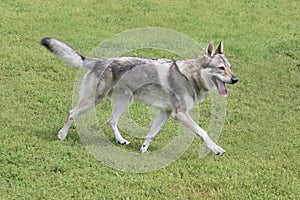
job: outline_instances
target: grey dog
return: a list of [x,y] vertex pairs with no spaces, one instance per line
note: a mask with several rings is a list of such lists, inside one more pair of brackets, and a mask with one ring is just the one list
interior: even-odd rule
[[159,112],[150,129],[141,148],[141,152],[146,152],[153,139],[170,116],[179,122],[191,131],[203,139],[208,149],[217,155],[223,155],[225,150],[213,142],[208,135],[188,114],[196,102],[201,103],[209,92],[214,89],[218,90],[219,95],[223,96],[227,96],[228,92],[225,84],[233,84],[238,82],[238,78],[230,70],[231,65],[223,52],[223,42],[222,40],[216,50],[210,41],[205,50],[205,54],[194,59],[182,60],[153,59],[134,57],[122,57],[105,59],[99,60],[86,58],[69,46],[53,38],[43,38],[41,44],[47,48],[65,62],[75,67],[80,67],[90,69],[83,78],[77,105],[70,111],[65,124],[58,134],[59,140],[64,140],[73,121],[79,116],[99,104],[104,97],[110,96],[113,104],[112,114],[108,121],[108,124],[114,134],[116,141],[123,145],[127,145],[131,143],[123,138],[118,130],[118,121],[120,117],[128,108],[134,99],[159,109]]

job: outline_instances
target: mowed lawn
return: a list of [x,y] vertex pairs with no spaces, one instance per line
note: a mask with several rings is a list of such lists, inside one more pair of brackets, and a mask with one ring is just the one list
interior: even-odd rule
[[[132,0],[114,1],[80,0],[66,1],[0,0],[0,178],[0,199],[299,199],[300,193],[300,39],[300,2],[296,0],[276,0],[256,1],[252,0],[232,1],[225,0],[205,1],[163,1],[159,0],[145,1]],[[199,151],[203,141],[196,137],[189,149],[177,160],[170,165],[157,171],[146,173],[132,173],[117,171],[96,160],[86,149],[78,136],[75,126],[72,127],[65,142],[57,141],[56,136],[72,106],[73,85],[77,75],[77,70],[63,63],[39,44],[41,37],[55,37],[71,45],[84,55],[88,55],[99,43],[114,35],[131,29],[145,27],[163,27],[183,33],[199,42],[202,48],[211,40],[216,44],[223,38],[225,52],[233,66],[233,70],[239,78],[238,84],[228,86],[229,94],[226,100],[226,118],[222,133],[217,143],[228,152],[221,158],[210,153],[204,158],[199,158]],[[209,112],[210,96],[200,106],[200,125],[206,129],[210,118]],[[160,141],[168,142],[168,132],[157,137],[150,152],[160,145]],[[127,150],[138,152],[143,140],[137,138]],[[147,51],[141,56],[162,57],[157,51]],[[98,109],[98,115],[109,116],[110,109]],[[139,118],[139,112],[132,111],[130,114]]]

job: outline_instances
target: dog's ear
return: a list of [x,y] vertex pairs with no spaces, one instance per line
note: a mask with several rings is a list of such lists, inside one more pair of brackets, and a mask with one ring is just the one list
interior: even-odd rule
[[205,54],[210,57],[212,57],[214,54],[214,45],[210,42],[209,42],[205,50]]
[[219,45],[216,51],[216,53],[223,54],[223,40],[221,40]]

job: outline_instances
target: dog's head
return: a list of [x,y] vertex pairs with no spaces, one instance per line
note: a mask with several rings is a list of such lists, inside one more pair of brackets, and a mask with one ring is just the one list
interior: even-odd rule
[[223,41],[221,41],[217,49],[215,51],[214,46],[210,41],[208,44],[205,50],[204,60],[205,60],[202,64],[202,76],[207,84],[208,88],[211,88],[216,85],[219,95],[223,96],[227,96],[228,94],[227,88],[226,88],[225,84],[234,84],[238,82],[238,78],[231,72],[231,65],[226,57],[223,52]]

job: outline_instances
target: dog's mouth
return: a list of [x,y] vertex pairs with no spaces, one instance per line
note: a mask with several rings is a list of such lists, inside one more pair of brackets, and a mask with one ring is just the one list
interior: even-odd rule
[[225,83],[218,78],[217,77],[213,77],[212,79],[216,86],[218,91],[218,94],[221,96],[227,97],[228,95],[228,91],[225,85]]

